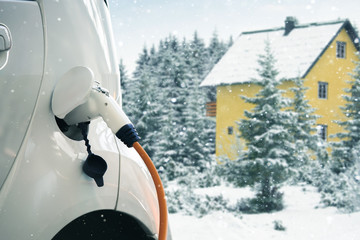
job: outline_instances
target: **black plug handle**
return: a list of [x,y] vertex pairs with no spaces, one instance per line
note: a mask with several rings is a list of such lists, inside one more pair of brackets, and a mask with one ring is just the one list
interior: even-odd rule
[[139,141],[140,139],[136,130],[132,124],[128,124],[119,129],[115,135],[129,148],[131,148],[135,142]]

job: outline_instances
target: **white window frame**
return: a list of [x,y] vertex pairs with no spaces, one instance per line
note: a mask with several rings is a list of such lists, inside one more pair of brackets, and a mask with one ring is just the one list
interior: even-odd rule
[[328,83],[326,82],[318,82],[318,98],[321,99],[328,99]]
[[336,57],[338,58],[345,59],[346,57],[346,42],[341,41],[337,41],[336,44]]

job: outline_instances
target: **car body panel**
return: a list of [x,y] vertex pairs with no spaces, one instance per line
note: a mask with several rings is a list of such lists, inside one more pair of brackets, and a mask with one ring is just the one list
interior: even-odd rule
[[119,200],[116,209],[119,211],[127,213],[141,220],[152,232],[156,232],[159,228],[159,208],[156,195],[156,190],[151,178],[151,176],[145,164],[133,148],[129,149],[124,145],[120,143],[122,145],[121,150],[121,167]]
[[[9,51],[0,52],[0,58],[4,60],[0,63],[1,67],[0,74],[0,92],[1,96],[0,107],[0,175],[0,189],[6,178],[17,155],[23,140],[32,116],[38,95],[43,73],[44,51],[43,31],[40,11],[38,5],[34,2],[28,2],[26,3],[5,1],[1,3],[0,23],[5,25],[9,30],[11,34],[12,45]],[[27,42],[30,44],[23,44]]]
[[[91,121],[88,136],[92,151],[106,160],[108,168],[104,176],[104,187],[98,188],[94,180],[82,172],[82,165],[88,155],[84,142],[74,140],[68,137],[59,129],[50,105],[54,87],[61,77],[73,67],[82,66],[89,68],[93,71],[96,81],[109,90],[110,94],[121,104],[118,60],[115,53],[108,9],[104,1],[96,0],[60,0],[16,1],[0,0],[0,10],[8,6],[15,9],[28,8],[33,10],[24,10],[24,16],[14,13],[0,14],[0,22],[7,22],[15,44],[9,51],[9,69],[12,63],[12,53],[15,53],[19,44],[32,53],[25,59],[31,70],[24,65],[23,74],[30,73],[35,76],[19,76],[22,70],[14,68],[15,81],[27,81],[22,91],[16,89],[0,96],[1,101],[5,101],[6,105],[0,103],[1,111],[10,105],[7,115],[1,115],[1,129],[10,128],[13,120],[17,119],[20,128],[6,135],[17,135],[15,140],[10,138],[6,141],[2,139],[4,135],[0,135],[1,143],[13,144],[11,157],[6,160],[1,155],[0,164],[7,169],[0,171],[0,179],[3,183],[0,193],[0,227],[1,239],[50,239],[73,220],[87,213],[103,209],[126,212],[138,220],[152,233],[157,233],[159,216],[157,198],[153,182],[147,169],[133,149],[129,149],[116,138],[101,118]],[[24,19],[28,13],[37,21],[26,20],[27,24],[32,23],[36,28],[36,39],[18,42],[14,40],[20,37],[27,38],[21,29],[14,30],[12,25],[16,18]],[[0,84],[5,85],[4,81],[8,81],[9,72],[6,66],[0,70]],[[25,95],[30,103],[24,106],[25,112],[17,113]],[[15,61],[20,61],[21,57],[17,55]],[[11,93],[17,96],[13,99]]]

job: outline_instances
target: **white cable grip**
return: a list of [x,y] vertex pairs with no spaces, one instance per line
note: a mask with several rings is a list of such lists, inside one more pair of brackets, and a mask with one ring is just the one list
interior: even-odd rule
[[127,124],[130,124],[131,122],[117,102],[109,95],[105,89],[97,87],[92,89],[88,98],[87,101],[73,110],[64,118],[65,122],[69,125],[77,124],[81,122],[91,121],[91,120],[101,116],[111,130],[115,134],[122,127]]

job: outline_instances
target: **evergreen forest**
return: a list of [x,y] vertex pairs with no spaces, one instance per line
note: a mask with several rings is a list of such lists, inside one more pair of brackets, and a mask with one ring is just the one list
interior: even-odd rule
[[[293,99],[285,98],[278,87],[283,81],[276,77],[281,69],[275,69],[276,56],[272,55],[271,44],[267,43],[262,55],[258,56],[258,66],[254,66],[257,70],[258,76],[254,76],[254,83],[262,88],[254,98],[239,97],[252,104],[254,108],[245,112],[246,119],[239,120],[238,125],[241,136],[247,143],[247,147],[236,161],[221,158],[220,165],[215,158],[215,118],[206,116],[206,102],[216,101],[216,87],[199,87],[203,80],[232,44],[232,38],[225,41],[219,39],[216,33],[208,40],[201,39],[195,31],[191,40],[170,35],[151,48],[144,47],[138,58],[135,71],[130,76],[122,62],[119,67],[124,109],[134,124],[141,138],[141,143],[152,159],[159,172],[167,191],[168,208],[170,213],[181,212],[192,215],[201,216],[215,210],[220,210],[243,213],[254,213],[280,211],[284,209],[281,188],[284,184],[306,183],[316,187],[321,194],[323,206],[334,206],[342,211],[351,212],[360,211],[360,177],[359,173],[360,139],[360,61],[351,73],[351,87],[344,96],[347,103],[342,109],[347,118],[346,122],[338,122],[345,131],[336,135],[342,141],[332,142],[325,142],[317,135],[315,125],[317,117],[313,110],[304,97],[307,90],[300,78],[293,79],[295,87],[290,89],[294,95]],[[236,204],[229,204],[221,195],[204,197],[194,193],[194,189],[227,184],[237,187],[251,187],[256,193],[255,198],[243,199]]]

